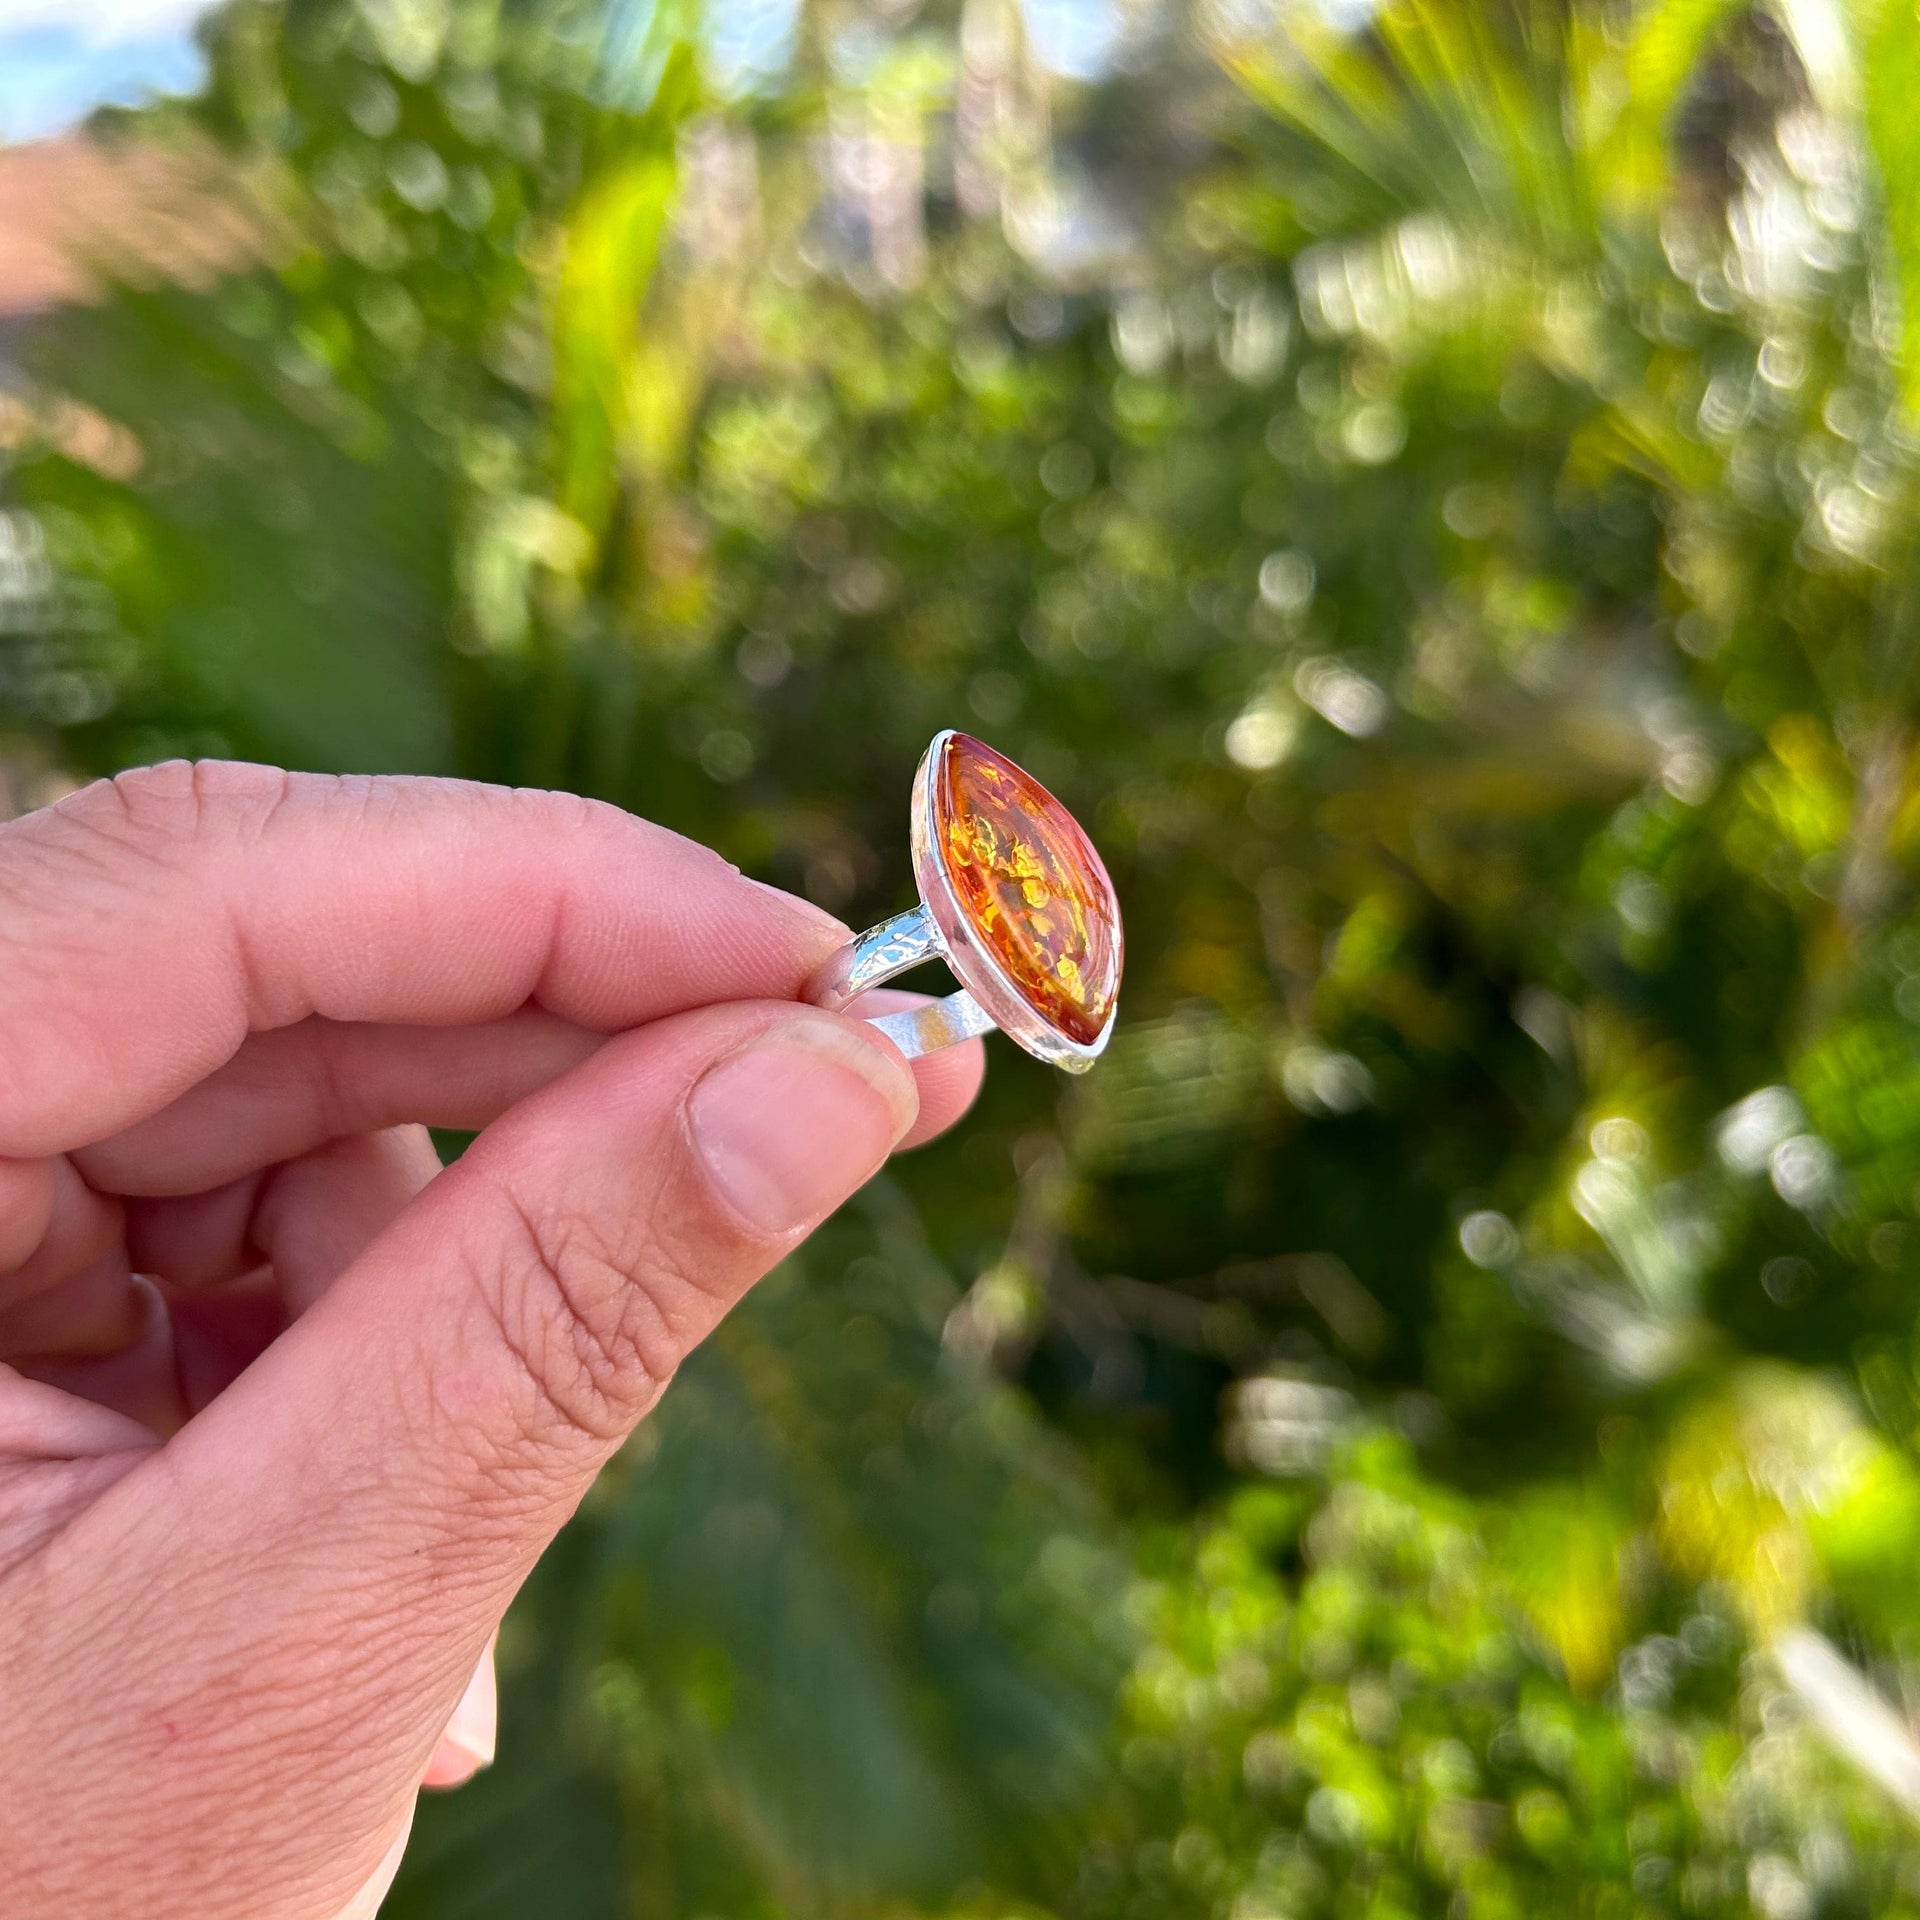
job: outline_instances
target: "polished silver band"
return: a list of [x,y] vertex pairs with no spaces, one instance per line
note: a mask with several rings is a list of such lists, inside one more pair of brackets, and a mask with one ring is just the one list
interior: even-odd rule
[[921,963],[944,956],[945,948],[924,905],[917,905],[862,934],[833,955],[808,982],[804,998],[830,1011],[839,1011],[860,994]]
[[963,990],[913,1009],[874,1018],[869,1022],[887,1035],[910,1060],[994,1030],[995,1024],[968,992]]
[[[946,957],[946,947],[925,905],[918,905],[865,932],[830,958],[809,981],[804,998],[831,1011],[840,1011],[861,994],[922,963]],[[969,993],[962,991],[912,1010],[875,1017],[872,1021],[909,1058],[915,1058],[993,1030],[995,1024]]]

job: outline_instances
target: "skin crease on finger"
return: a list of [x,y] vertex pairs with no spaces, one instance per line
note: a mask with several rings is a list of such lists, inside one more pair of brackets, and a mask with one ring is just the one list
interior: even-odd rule
[[[137,1308],[138,1337],[121,1352],[29,1362],[70,1392],[0,1370],[0,1667],[10,1675],[0,1738],[0,1854],[10,1865],[7,1920],[335,1920],[379,1867],[422,1780],[458,1780],[492,1743],[475,1665],[516,1584],[618,1438],[738,1293],[885,1155],[957,1118],[979,1083],[977,1044],[902,1069],[894,1049],[854,1021],[782,1004],[843,929],[652,827],[566,799],[428,782],[336,783],[218,768],[157,770],[121,804],[83,796],[79,816],[113,823],[63,892],[35,890],[0,940],[50,943],[64,955],[66,999],[35,979],[0,1014],[0,1144],[44,1156],[0,1162],[0,1217],[23,1310],[72,1316],[108,1347],[112,1311]],[[73,849],[73,819],[36,845],[30,820],[0,831],[0,898],[22,899],[18,854],[44,883]],[[507,912],[488,987],[437,956]],[[444,1176],[413,1119],[487,1128],[468,1159]],[[63,1031],[74,1072],[53,1094],[22,1070],[42,1044],[34,1019]],[[133,1422],[164,1375],[180,1413]],[[47,903],[80,899],[78,925],[49,923]],[[151,1433],[202,1407],[158,1453]]]

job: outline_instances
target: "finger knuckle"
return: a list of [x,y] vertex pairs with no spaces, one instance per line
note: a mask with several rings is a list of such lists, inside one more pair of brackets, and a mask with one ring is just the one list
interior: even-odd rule
[[559,845],[572,844],[645,856],[656,861],[683,862],[690,869],[710,868],[731,873],[731,866],[715,850],[606,801],[569,792],[540,789],[505,789],[506,804],[526,814]]
[[658,1397],[685,1350],[671,1314],[663,1308],[662,1278],[654,1254],[637,1239],[610,1236],[603,1225],[584,1212],[526,1198],[509,1190],[502,1193],[503,1228],[489,1294],[499,1336],[537,1395],[537,1419],[556,1421],[602,1444],[619,1439]]
[[175,760],[132,769],[94,783],[56,804],[51,819],[72,847],[123,862],[129,858],[164,867],[172,866],[189,847],[221,834],[258,832],[285,801],[290,776],[276,768],[236,762]]
[[536,788],[504,789],[503,802],[509,808],[530,816],[541,827],[555,827],[575,832],[618,832],[631,827],[633,817],[607,802],[567,791]]

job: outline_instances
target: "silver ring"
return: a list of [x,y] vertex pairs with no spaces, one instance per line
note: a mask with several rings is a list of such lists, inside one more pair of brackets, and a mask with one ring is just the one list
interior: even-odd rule
[[963,990],[910,1012],[879,1016],[872,1021],[911,1059],[997,1028],[1034,1056],[1071,1072],[1085,1072],[1106,1047],[1115,1017],[1125,947],[1117,899],[1097,850],[1063,805],[1015,764],[973,737],[947,729],[934,736],[915,774],[909,828],[919,904],[860,935],[825,962],[804,988],[803,998],[828,1010],[841,1011],[862,993],[926,961],[943,959]]

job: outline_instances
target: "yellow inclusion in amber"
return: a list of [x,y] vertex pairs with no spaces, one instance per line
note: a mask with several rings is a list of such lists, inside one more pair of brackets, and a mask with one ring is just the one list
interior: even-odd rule
[[1117,902],[1100,856],[1067,810],[1032,777],[977,739],[956,732],[947,739],[935,786],[935,838],[959,903],[1002,972],[1037,1014],[1075,1043],[1091,1046],[1103,1033],[1116,1003],[1124,945]]

